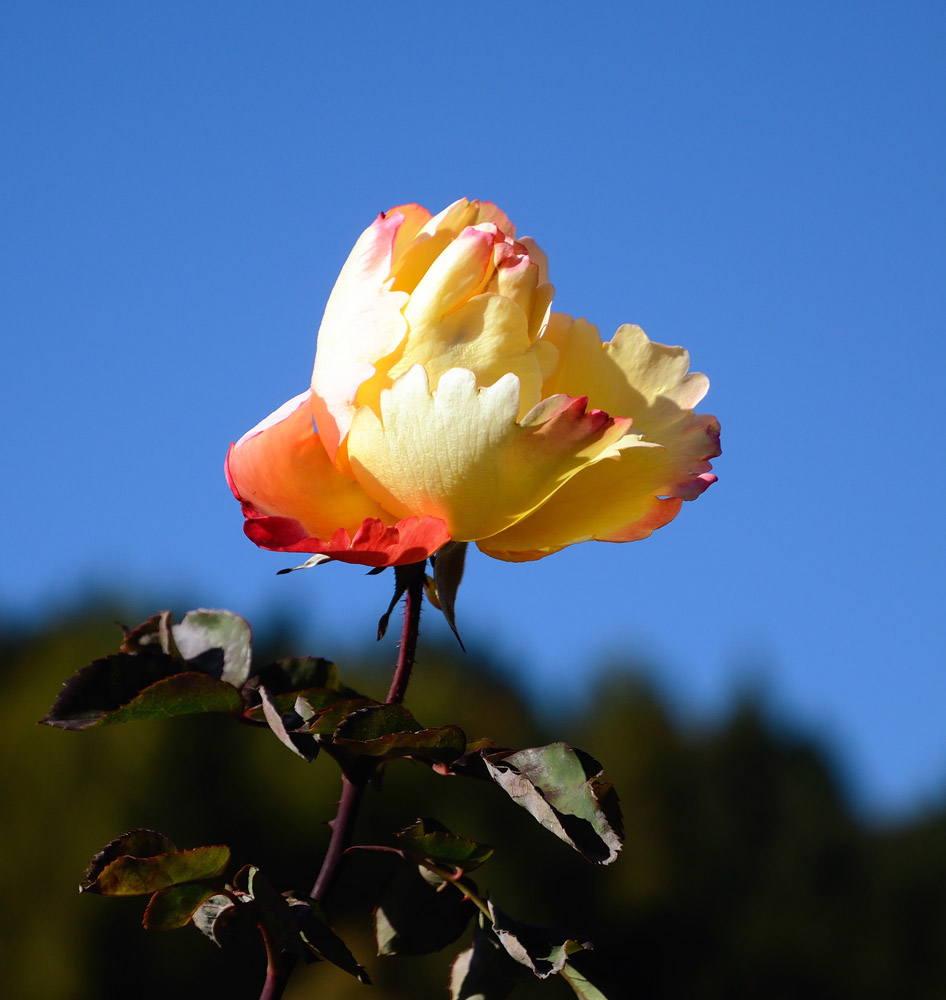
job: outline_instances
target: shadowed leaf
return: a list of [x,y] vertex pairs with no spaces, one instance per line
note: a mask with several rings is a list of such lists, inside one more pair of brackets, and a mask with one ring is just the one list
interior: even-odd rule
[[164,835],[156,831],[138,828],[126,832],[105,845],[92,859],[80,884],[80,891],[90,891],[100,874],[110,863],[119,858],[129,856],[143,858],[166,854],[176,849],[172,841]]
[[[354,958],[342,940],[331,930],[317,905],[278,893],[255,866],[245,866],[234,878],[234,887],[255,903],[257,917],[262,923],[270,940],[283,951],[302,957],[307,961],[328,960],[364,983],[370,982],[367,972]],[[218,941],[217,924],[225,911],[222,907],[216,915],[211,912],[212,937]],[[202,915],[201,920],[206,923],[206,917]]]
[[[307,762],[314,760],[318,753],[319,747],[313,736],[307,733],[298,733],[289,731],[284,720],[265,687],[260,686],[258,690],[262,701],[262,706],[265,718],[271,730],[287,748]],[[296,716],[297,720],[301,723],[301,717]]]
[[348,948],[329,926],[321,909],[317,903],[289,899],[293,910],[305,908],[299,917],[300,931],[304,945],[313,953],[312,957],[326,960],[337,966],[365,984],[370,984],[370,978],[365,968],[358,963]]
[[170,611],[162,611],[150,618],[145,622],[131,629],[123,627],[124,637],[120,651],[126,653],[161,652],[179,658],[180,654],[174,641],[172,630],[172,615]]
[[300,695],[295,704],[295,710],[305,721],[305,731],[316,735],[331,736],[341,722],[354,712],[367,707],[375,707],[379,704],[370,698],[343,698],[322,706],[306,697]]
[[499,758],[494,754],[484,757],[487,770],[495,782],[544,826],[591,861],[602,864],[612,863],[621,849],[623,832],[617,798],[612,786],[598,779],[602,772],[600,764],[588,755],[563,743],[555,743],[547,746],[523,750]]
[[300,956],[303,951],[303,944],[299,932],[299,925],[287,899],[275,891],[257,867],[249,865],[241,869],[234,878],[234,887],[252,897],[256,904],[258,917],[262,922],[271,941],[281,949]]
[[503,947],[512,959],[532,970],[538,978],[543,979],[554,973],[558,973],[564,968],[568,953],[578,947],[591,947],[588,942],[578,941],[564,933],[553,929],[532,926],[513,919],[488,902],[493,922],[493,929]]
[[566,962],[560,973],[580,1000],[608,1000],[605,994],[587,979],[572,963]]
[[64,685],[48,714],[41,720],[42,724],[67,729],[83,729],[98,724],[110,713],[118,710],[131,701],[143,690],[153,684],[181,671],[181,662],[159,651],[138,654],[120,653],[96,660],[76,672]]
[[472,947],[460,953],[452,964],[449,984],[450,1000],[504,1000],[512,991],[517,983],[528,976],[520,965],[511,959],[496,937],[478,923],[474,932]]
[[456,626],[455,617],[455,605],[457,592],[463,576],[467,546],[467,542],[447,542],[440,548],[432,559],[434,571],[432,583],[427,585],[427,594],[432,604],[441,611],[460,645],[461,649],[465,648]]
[[463,731],[454,725],[423,730],[407,709],[399,704],[366,707],[351,713],[340,722],[334,734],[334,742],[339,746],[356,753],[372,756],[414,756],[432,760],[452,760],[464,751],[466,743]]
[[453,834],[436,820],[425,818],[396,834],[402,849],[407,856],[418,859],[426,859],[440,865],[468,871],[474,870],[492,855],[493,848]]
[[220,650],[223,656],[219,671],[207,669],[221,679],[237,688],[241,687],[250,676],[252,639],[250,627],[244,619],[234,613],[224,610],[198,609],[187,613],[180,624],[171,626],[174,640],[183,658],[190,661],[203,660],[211,651]]
[[293,694],[297,695],[309,689],[327,689],[336,691],[340,689],[337,669],[334,663],[321,658],[309,657],[301,657],[280,660],[267,665],[259,671],[254,680],[265,686],[272,696]]
[[180,625],[172,625],[170,612],[161,612],[133,629],[125,629],[120,652],[91,662],[68,680],[42,723],[60,728],[76,730],[102,724],[206,712],[241,714],[244,706],[239,690],[249,676],[251,654],[249,625],[241,618],[226,611],[190,611]]
[[229,861],[231,851],[225,846],[210,846],[143,857],[124,855],[116,858],[104,866],[93,880],[81,885],[82,890],[109,896],[120,896],[149,894],[172,885],[204,879],[216,878],[223,874]]
[[222,946],[223,938],[227,929],[238,916],[244,913],[247,908],[237,904],[230,896],[223,894],[214,894],[209,897],[195,909],[191,919],[195,927],[219,946]]
[[421,955],[440,950],[452,942],[463,933],[474,910],[473,904],[437,875],[422,867],[398,864],[397,870],[385,888],[374,914],[375,932],[379,955]]
[[196,910],[211,897],[218,893],[220,886],[205,882],[189,882],[163,888],[153,895],[146,908],[142,923],[145,928],[151,930],[168,930],[180,928],[190,922]]
[[102,718],[99,724],[105,724],[166,718],[183,715],[211,712],[240,715],[243,705],[239,692],[229,684],[202,673],[184,672],[161,680],[144,689],[126,705]]

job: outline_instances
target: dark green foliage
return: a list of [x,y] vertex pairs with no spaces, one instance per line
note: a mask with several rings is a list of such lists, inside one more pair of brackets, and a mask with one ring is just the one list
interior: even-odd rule
[[505,1000],[517,984],[525,980],[528,974],[522,965],[511,959],[494,934],[490,932],[480,919],[474,932],[472,945],[457,956],[451,968],[450,985],[450,1000]]
[[420,820],[396,834],[399,847],[408,858],[417,861],[428,861],[435,865],[451,868],[461,873],[475,870],[493,854],[492,848],[453,834],[437,820],[427,818]]
[[399,863],[384,887],[374,912],[375,930],[378,955],[422,955],[441,950],[451,944],[464,932],[474,911],[472,903],[449,885],[445,880],[422,865]]
[[[328,944],[314,946],[328,961],[298,970],[286,997],[420,999],[445,997],[449,970],[458,952],[451,996],[500,1000],[522,970],[528,978],[515,987],[514,1000],[620,997],[668,1000],[889,999],[944,995],[946,981],[946,814],[941,811],[891,829],[871,828],[853,814],[820,748],[773,726],[757,703],[745,702],[716,726],[695,732],[682,727],[652,691],[626,678],[600,691],[581,715],[557,723],[554,732],[602,759],[624,805],[626,844],[614,866],[592,866],[558,839],[548,836],[493,783],[436,773],[426,764],[396,759],[383,766],[384,795],[368,789],[355,841],[387,845],[412,856],[450,860],[423,842],[425,832],[391,836],[430,812],[464,839],[497,848],[477,874],[477,885],[520,923],[556,926],[594,942],[595,951],[569,954],[563,974],[541,982],[508,956],[489,929],[466,931],[443,955],[374,959],[370,914],[398,857],[350,854],[325,908],[333,929],[371,969],[373,992],[332,964]],[[54,1000],[129,994],[147,1000],[222,992],[234,998],[257,998],[265,959],[257,938],[233,922],[218,953],[192,926],[170,935],[145,934],[138,922],[143,901],[77,897],[74,877],[94,850],[118,831],[145,824],[167,830],[179,844],[229,844],[237,862],[260,864],[275,894],[310,886],[338,795],[337,768],[323,756],[306,766],[263,729],[253,730],[222,716],[181,717],[147,725],[95,726],[80,735],[27,726],[48,708],[49,692],[81,663],[108,655],[116,643],[105,612],[32,634],[0,638],[6,671],[0,736],[6,803],[0,873],[10,906],[0,928],[0,963],[9,995]],[[434,729],[451,723],[512,748],[544,746],[551,737],[483,657],[423,648],[407,699],[413,717]],[[380,699],[389,678],[345,661],[345,680]],[[290,715],[304,680],[289,674],[284,691],[269,678],[265,685],[282,714]],[[313,688],[330,702],[354,697],[323,670]],[[228,922],[218,894],[197,907],[210,926]],[[291,644],[260,656],[264,665],[298,649]],[[157,926],[181,913],[172,897]]]

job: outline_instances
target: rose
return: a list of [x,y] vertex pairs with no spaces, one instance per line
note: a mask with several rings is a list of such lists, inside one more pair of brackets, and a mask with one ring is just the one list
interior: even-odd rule
[[233,444],[227,457],[227,479],[245,514],[245,532],[259,547],[315,553],[348,562],[384,567],[421,561],[449,541],[474,541],[489,556],[515,561],[535,559],[584,540],[629,541],[645,538],[715,481],[709,460],[720,453],[716,418],[692,413],[709,386],[705,375],[689,373],[687,351],[651,342],[638,326],[623,325],[608,344],[588,321],[550,312],[552,296],[544,255],[530,238],[516,239],[512,223],[491,203],[459,200],[435,217],[417,205],[400,206],[380,216],[360,237],[336,281],[319,332],[311,389],[295,397]]

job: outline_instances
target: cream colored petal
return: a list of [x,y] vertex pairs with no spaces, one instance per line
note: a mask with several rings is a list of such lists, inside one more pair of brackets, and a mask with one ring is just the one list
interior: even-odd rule
[[389,377],[393,381],[416,364],[424,365],[432,387],[436,389],[442,376],[451,369],[462,368],[473,372],[479,385],[490,386],[506,374],[514,374],[520,381],[518,416],[523,416],[541,399],[543,354],[530,343],[525,315],[512,299],[489,293],[476,296],[451,313],[441,316],[438,323],[421,326],[417,332],[412,328],[402,358],[390,370]]
[[405,218],[400,212],[386,216],[382,215],[361,235],[340,273],[327,304],[320,328],[311,384],[314,395],[313,404],[319,431],[326,451],[332,459],[349,428],[359,385],[374,374],[376,362],[395,350],[408,330],[401,311],[408,298],[403,292],[390,291],[389,282],[394,241]]
[[427,515],[444,519],[451,537],[459,541],[482,538],[503,530],[536,508],[580,470],[618,452],[617,442],[627,433],[629,421],[614,420],[599,411],[586,412],[584,400],[561,397],[544,401],[519,424],[519,379],[508,374],[488,388],[477,388],[475,374],[456,368],[443,375],[435,392],[431,393],[425,369],[416,365],[381,395],[381,420],[367,407],[358,410],[349,435],[348,452],[353,472],[370,497],[398,516]]

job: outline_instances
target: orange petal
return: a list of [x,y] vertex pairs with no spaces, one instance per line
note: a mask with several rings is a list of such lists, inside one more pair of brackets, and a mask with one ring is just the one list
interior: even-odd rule
[[232,445],[226,463],[228,482],[248,518],[273,517],[285,518],[299,523],[307,535],[327,540],[340,528],[355,532],[366,518],[377,518],[391,524],[396,520],[366,495],[360,484],[336,471],[313,427],[312,394],[308,391],[291,400]]

